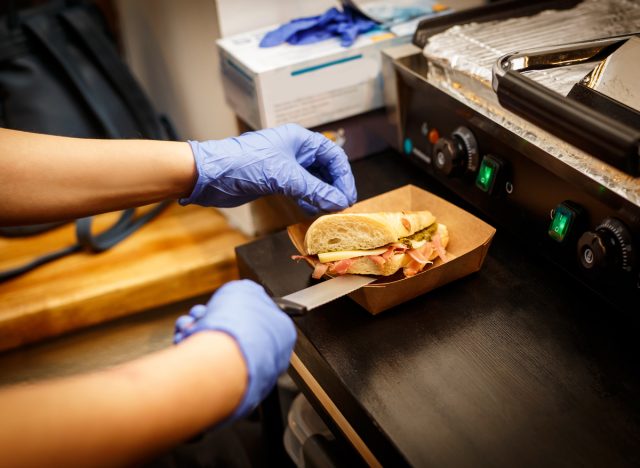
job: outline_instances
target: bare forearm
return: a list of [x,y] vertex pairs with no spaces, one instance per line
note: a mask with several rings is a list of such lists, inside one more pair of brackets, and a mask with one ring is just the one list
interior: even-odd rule
[[98,463],[105,465],[132,465],[159,451],[188,438],[228,416],[240,402],[246,386],[247,373],[244,361],[237,345],[228,335],[217,332],[205,332],[194,336],[180,345],[114,369],[85,376],[12,388],[0,392],[0,412],[2,419],[0,426],[0,458],[5,466],[90,466]]
[[60,137],[0,129],[0,196],[3,201],[0,205],[0,224],[7,225],[70,219],[103,212],[138,206],[188,195],[192,188],[196,177],[193,157],[188,143],[144,140],[98,140]]

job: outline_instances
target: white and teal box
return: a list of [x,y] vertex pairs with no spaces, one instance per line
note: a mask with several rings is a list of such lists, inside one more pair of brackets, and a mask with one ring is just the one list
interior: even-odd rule
[[274,30],[274,26],[217,40],[226,101],[238,116],[254,129],[271,127],[286,123],[297,123],[305,127],[313,127],[383,107],[382,61],[380,51],[384,48],[410,42],[411,34],[398,36],[388,31],[376,29],[362,35],[349,47],[342,47],[337,38],[306,45],[291,45],[286,43],[270,48],[259,48],[259,42],[267,31]]

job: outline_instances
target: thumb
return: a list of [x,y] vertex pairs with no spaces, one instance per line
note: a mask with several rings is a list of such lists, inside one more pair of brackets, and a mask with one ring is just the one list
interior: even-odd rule
[[300,206],[309,205],[321,211],[338,211],[348,207],[349,203],[345,195],[335,187],[317,178],[300,166],[297,166],[297,171],[290,178],[289,183],[284,185],[284,194],[303,202]]

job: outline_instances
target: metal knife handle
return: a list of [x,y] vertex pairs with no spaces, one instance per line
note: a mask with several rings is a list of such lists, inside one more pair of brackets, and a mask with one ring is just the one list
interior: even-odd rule
[[294,317],[301,316],[307,313],[308,310],[306,306],[297,303],[282,297],[275,297],[271,299],[289,316]]

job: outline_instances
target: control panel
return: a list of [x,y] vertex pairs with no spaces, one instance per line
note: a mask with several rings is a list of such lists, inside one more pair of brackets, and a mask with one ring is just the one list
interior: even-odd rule
[[402,84],[404,97],[402,139],[404,156],[483,213],[500,229],[506,229],[524,241],[611,301],[628,310],[628,304],[640,304],[640,263],[636,251],[640,246],[640,208],[519,137],[426,82],[417,87]]

